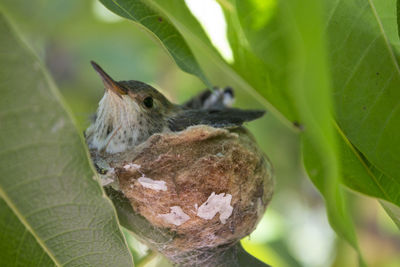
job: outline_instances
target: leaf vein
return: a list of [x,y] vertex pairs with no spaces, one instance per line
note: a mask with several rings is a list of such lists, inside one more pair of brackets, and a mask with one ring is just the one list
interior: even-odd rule
[[375,6],[371,0],[368,0],[370,6],[372,10],[377,22],[382,35],[384,39],[389,53],[393,63],[399,75],[400,75],[400,68],[397,61],[393,50],[387,36],[382,24],[381,20],[380,20],[376,10]]

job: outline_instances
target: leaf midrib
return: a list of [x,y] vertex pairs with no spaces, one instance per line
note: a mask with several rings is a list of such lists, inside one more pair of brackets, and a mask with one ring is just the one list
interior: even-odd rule
[[48,249],[46,245],[37,234],[27,221],[25,217],[19,212],[19,210],[13,203],[0,185],[0,197],[5,201],[8,206],[18,218],[19,220],[32,235],[38,243],[46,253],[57,266],[62,266],[62,265],[57,259],[53,253]]
[[369,4],[377,22],[380,30],[383,37],[388,50],[393,64],[394,64],[395,67],[399,76],[400,76],[400,68],[395,56],[394,52],[387,36],[382,23],[377,13],[375,6],[372,1],[373,0],[368,0]]

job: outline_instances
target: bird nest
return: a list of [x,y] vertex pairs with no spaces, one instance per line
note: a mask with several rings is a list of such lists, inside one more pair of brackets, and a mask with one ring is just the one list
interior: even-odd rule
[[253,138],[245,128],[221,129],[205,126],[195,126],[178,133],[155,134],[131,151],[115,154],[100,154],[96,151],[90,152],[106,186],[106,190],[116,207],[121,223],[152,248],[158,250],[173,262],[180,265],[189,265],[212,266],[218,265],[219,254],[236,243],[245,236],[251,233],[262,216],[272,196],[273,188],[272,168],[268,158],[261,152]]

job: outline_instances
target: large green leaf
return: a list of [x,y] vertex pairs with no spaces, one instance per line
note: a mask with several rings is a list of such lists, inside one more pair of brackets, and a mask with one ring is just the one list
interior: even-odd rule
[[145,1],[139,0],[100,0],[105,6],[115,13],[121,16],[134,21],[143,26],[151,32],[168,51],[180,68],[187,72],[195,75],[201,79],[210,89],[212,86],[203,73],[190,49],[181,35],[171,23],[163,16],[151,8]]
[[[322,23],[322,13],[323,7],[319,1],[279,1],[265,10],[265,2],[237,0],[236,5],[237,14],[245,36],[249,44],[249,49],[254,55],[243,60],[243,64],[249,61],[254,61],[252,57],[258,57],[263,63],[258,63],[269,75],[270,87],[257,87],[268,99],[272,99],[277,108],[300,124],[304,128],[303,137],[303,153],[305,166],[310,177],[313,182],[325,198],[329,219],[332,226],[340,236],[346,239],[355,249],[359,251],[353,224],[348,210],[346,201],[338,180],[340,174],[336,148],[336,142],[332,125],[330,79]],[[230,32],[236,33],[240,30],[236,28]],[[239,50],[236,54],[244,54]]]
[[[400,129],[400,72],[398,56],[400,41],[397,33],[396,12],[396,0],[383,1],[375,0],[338,0],[328,2],[326,21],[331,55],[333,81],[335,104],[337,113],[336,120],[342,136],[351,150],[359,151],[358,155],[374,165],[382,175],[376,176],[353,176],[348,178],[346,184],[359,184],[358,188],[352,188],[364,193],[379,197],[395,204],[400,205],[400,146],[400,137],[397,133]],[[345,164],[344,171],[351,172],[357,168],[356,164]]]
[[[268,94],[281,95],[283,100],[286,94],[286,102],[294,101],[293,107],[299,99],[293,99],[290,77],[298,70],[292,69],[295,65],[290,55],[295,51],[297,41],[289,39],[294,29],[290,27],[291,13],[282,1],[275,5],[269,5],[256,1],[237,1],[239,17],[245,34],[249,41],[252,50],[265,64],[258,64],[257,66],[267,72],[271,73],[271,92],[266,94],[269,99],[274,98]],[[347,40],[346,35],[351,25],[342,26],[342,24],[352,23],[359,26],[354,26],[354,32],[359,32],[358,28],[364,28],[363,31],[375,32],[375,36],[382,38],[382,32],[386,27],[390,33],[391,39],[377,47],[371,48],[375,54],[370,58],[372,62],[379,60],[380,51],[388,50],[389,41],[398,45],[396,31],[392,26],[396,25],[393,11],[390,16],[386,16],[381,28],[371,29],[370,23],[355,23],[352,17],[354,12],[351,12],[351,8],[359,9],[357,5],[350,7],[342,7],[336,6],[328,7],[330,22],[332,29],[329,33],[334,36],[334,44],[330,43],[334,52],[332,57],[333,67],[333,80],[335,85],[348,77],[349,69],[354,69],[354,72],[371,72],[367,70],[374,65],[366,61],[364,70],[358,70],[357,62],[353,52],[358,50],[359,42],[354,42],[349,45],[340,46],[336,42]],[[358,157],[364,157],[357,152],[353,153],[357,149],[352,146],[352,135],[348,136],[341,131],[340,137],[346,139],[340,141],[341,159],[346,158],[341,160],[344,182],[354,190],[390,201],[399,205],[400,193],[400,184],[398,179],[385,175],[373,176],[369,175],[360,177],[356,175],[359,162]],[[348,116],[352,109],[361,110],[367,106],[360,107],[360,102],[377,92],[375,88],[379,88],[379,83],[370,81],[361,76],[360,81],[355,80],[352,86],[358,86],[360,92],[354,94],[350,97],[346,97],[347,92],[340,89],[339,85],[335,87],[336,103],[339,109],[343,107],[339,103],[346,98],[347,108],[346,113],[341,115],[348,121],[353,121]],[[374,126],[371,130],[364,129],[359,135],[367,142],[372,142],[370,132],[372,130],[376,132],[385,131],[384,127],[378,128]],[[381,1],[376,13],[392,11],[391,6],[386,1]],[[279,101],[279,98],[275,97],[277,108],[289,116],[292,115],[286,111],[288,107],[280,108],[285,105],[285,101]],[[381,118],[390,113],[379,107],[376,111]],[[389,145],[383,149],[380,154],[385,152],[389,158],[392,152]],[[377,71],[369,74],[373,79],[379,75],[379,66],[373,66]],[[368,35],[357,33],[367,39],[363,44],[373,41],[370,34]],[[392,137],[395,141],[394,153],[400,146],[397,146],[398,134]],[[349,129],[357,125],[362,119],[356,118],[354,125],[349,125]],[[387,61],[392,71],[396,72],[394,65]],[[256,64],[250,56],[244,60]],[[262,10],[266,15],[264,20],[260,20]],[[374,7],[373,3],[369,1],[368,8]],[[274,87],[278,87],[281,91],[275,92]],[[270,9],[263,11],[263,5]],[[243,45],[239,45],[239,49],[244,50]],[[392,158],[393,168],[396,158]],[[353,56],[353,61],[349,60],[350,55]],[[240,51],[235,54],[244,55]],[[301,114],[302,108],[296,113]],[[311,24],[309,28],[316,29]],[[237,34],[238,29],[232,31]],[[356,131],[358,126],[351,131]],[[392,102],[398,103],[398,99]],[[342,119],[338,118],[340,124]],[[267,15],[273,11],[272,15]],[[342,19],[347,16],[346,20]]]
[[39,60],[19,37],[0,10],[0,122],[0,197],[5,200],[0,202],[0,243],[0,257],[2,266],[27,265],[46,266],[54,264],[65,266],[133,266],[132,259],[123,236],[119,228],[114,209],[102,190],[90,165],[84,143],[63,104],[55,87],[48,77]]

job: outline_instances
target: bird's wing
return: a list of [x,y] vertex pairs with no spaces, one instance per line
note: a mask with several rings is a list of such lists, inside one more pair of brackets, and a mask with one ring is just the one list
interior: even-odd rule
[[243,110],[232,108],[227,108],[223,109],[185,109],[169,119],[168,122],[169,128],[173,131],[180,131],[185,129],[188,127],[196,125],[207,125],[212,126],[218,128],[228,128],[241,126],[245,122],[254,120],[264,115],[265,111],[259,110]]
[[216,88],[213,90],[206,89],[199,94],[183,104],[182,106],[186,108],[195,109],[222,109],[227,107],[231,107],[234,101],[234,93],[232,88],[228,87],[223,89],[221,88]]

